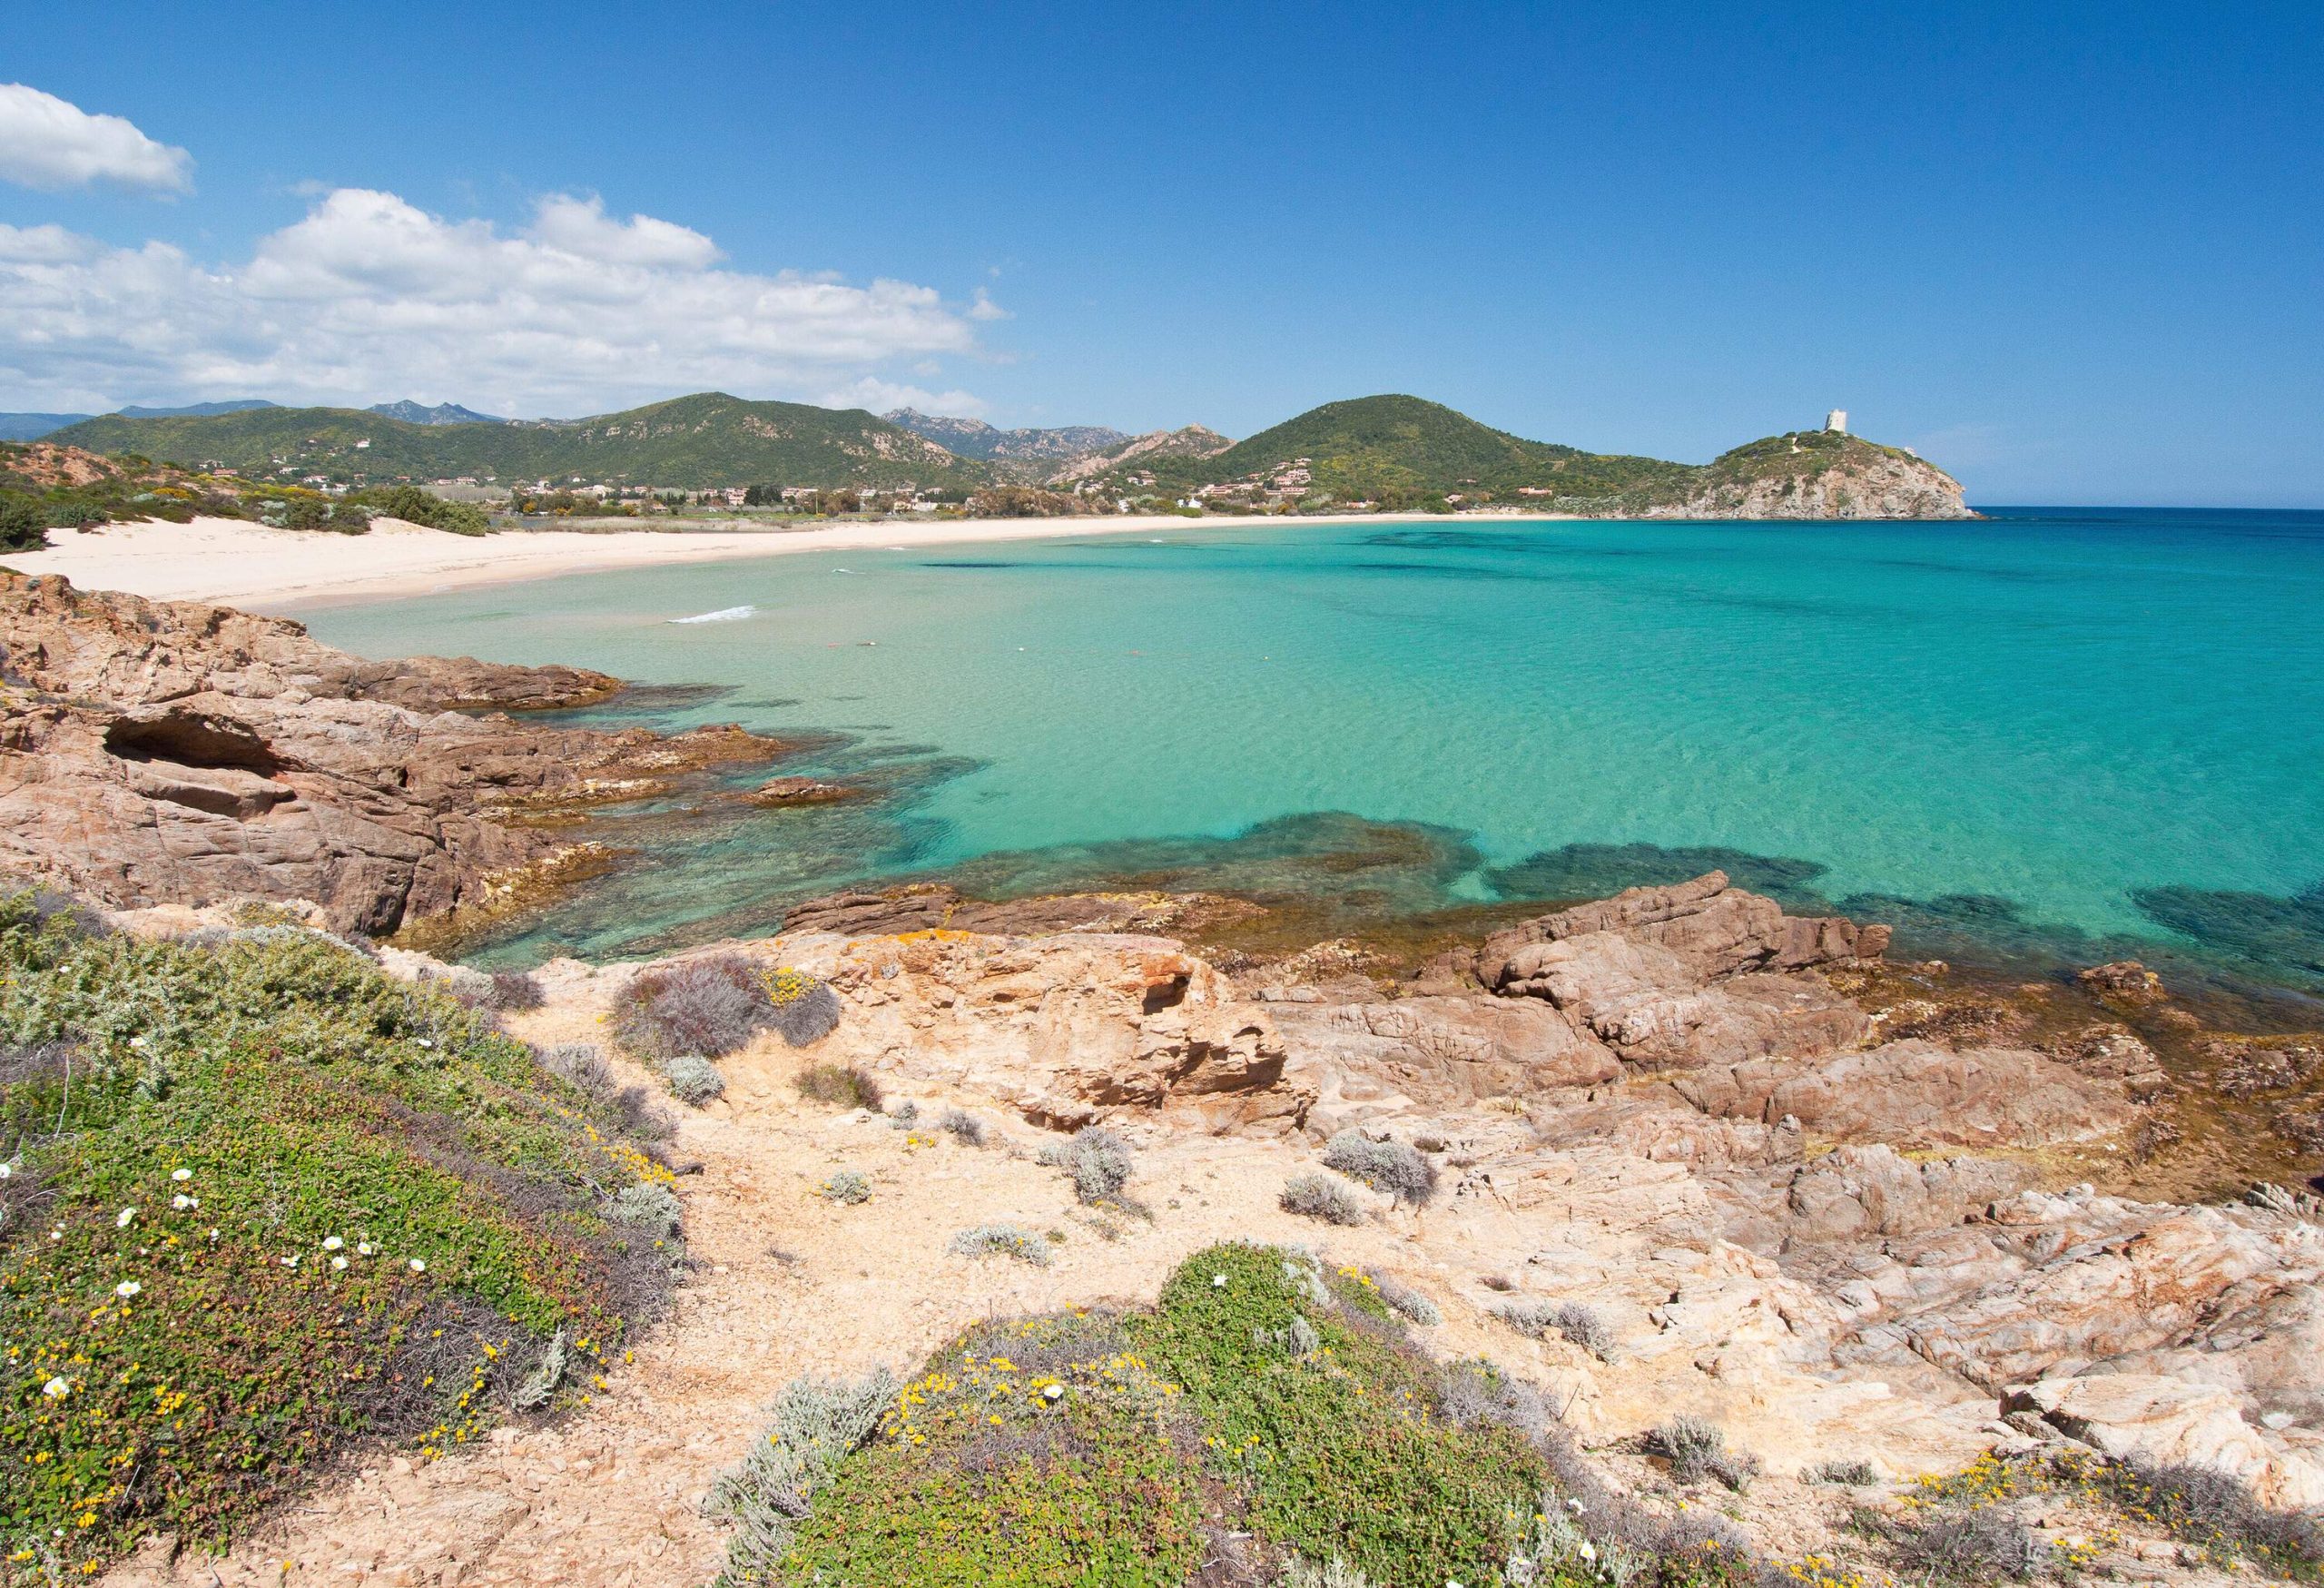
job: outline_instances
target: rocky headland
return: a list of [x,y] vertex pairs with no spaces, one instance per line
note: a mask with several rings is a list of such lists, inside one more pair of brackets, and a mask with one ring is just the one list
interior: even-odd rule
[[557,812],[648,794],[703,767],[773,759],[783,746],[727,726],[666,736],[642,730],[604,732],[523,722],[507,714],[595,705],[620,690],[620,680],[577,668],[510,666],[463,658],[369,662],[318,643],[298,623],[210,606],[76,589],[63,578],[0,573],[0,866],[115,908],[240,900],[313,902],[334,929],[380,935],[453,911],[486,909],[591,862],[558,834]]

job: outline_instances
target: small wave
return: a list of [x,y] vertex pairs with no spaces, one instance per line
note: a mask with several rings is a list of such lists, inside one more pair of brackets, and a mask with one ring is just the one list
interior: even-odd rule
[[674,625],[688,625],[739,621],[755,616],[758,610],[754,605],[743,605],[668,620]]

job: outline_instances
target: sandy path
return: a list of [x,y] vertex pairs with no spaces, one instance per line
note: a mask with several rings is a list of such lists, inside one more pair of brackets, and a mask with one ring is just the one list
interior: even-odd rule
[[[426,1583],[629,1588],[706,1583],[724,1563],[724,1536],[698,1514],[700,1496],[761,1431],[773,1396],[799,1374],[859,1375],[881,1363],[905,1373],[959,1328],[985,1317],[1118,1299],[1147,1300],[1183,1255],[1222,1238],[1315,1241],[1320,1228],[1276,1210],[1274,1194],[1300,1152],[1279,1143],[1158,1133],[1133,1187],[1154,1206],[1153,1224],[1116,1218],[1119,1239],[1103,1239],[1059,1173],[1031,1161],[1037,1133],[964,1100],[1016,1147],[969,1148],[931,1130],[915,1146],[883,1120],[800,1103],[788,1082],[798,1060],[777,1044],[724,1061],[731,1088],[724,1119],[690,1112],[676,1149],[704,1166],[680,1181],[695,1272],[593,1405],[547,1429],[508,1430],[431,1465],[385,1455],[310,1496],[224,1559],[140,1560],[108,1574],[113,1586]],[[946,1254],[950,1235],[971,1223],[1003,1218],[1068,1234],[1049,1268]],[[1398,1228],[1376,1225],[1329,1234],[1333,1256],[1418,1273],[1432,1268]],[[520,1035],[543,1043],[597,1036],[586,1013],[550,1011],[510,1021]],[[873,1179],[873,1199],[852,1208],[823,1203],[811,1188],[842,1165]]]
[[1309,521],[1253,517],[1112,517],[1061,519],[1009,519],[833,524],[818,528],[664,531],[518,530],[476,538],[382,519],[362,537],[277,529],[240,520],[202,518],[185,525],[154,522],[54,531],[49,550],[5,555],[5,565],[26,575],[61,574],[83,588],[123,590],[154,599],[200,600],[253,609],[395,597],[569,574],[828,550],[932,547],[981,542],[1251,528]]

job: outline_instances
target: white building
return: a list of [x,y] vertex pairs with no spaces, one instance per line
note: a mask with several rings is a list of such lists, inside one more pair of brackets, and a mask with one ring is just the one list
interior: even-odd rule
[[1833,409],[1828,412],[1823,428],[1827,431],[1846,434],[1847,428],[1847,412],[1844,409]]

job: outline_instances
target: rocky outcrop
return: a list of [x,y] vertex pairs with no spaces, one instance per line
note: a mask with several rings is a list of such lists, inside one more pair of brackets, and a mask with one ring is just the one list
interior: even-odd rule
[[2102,1134],[2128,1122],[2132,1110],[2121,1085],[2084,1076],[2037,1051],[2001,1048],[1952,1049],[1924,1040],[1906,1040],[1810,1064],[1768,1060],[1706,1068],[1673,1079],[1674,1089],[1706,1114],[1768,1122],[1790,1118],[1812,1133],[1830,1139],[1886,1142],[1908,1149],[2035,1145]]
[[1816,966],[1876,958],[1886,950],[1888,930],[1833,918],[1791,918],[1771,900],[1730,887],[1726,873],[1716,872],[1676,886],[1632,889],[1611,899],[1538,918],[1490,937],[1477,952],[1473,974],[1485,988],[1506,997],[1541,998],[1576,1020],[1626,1060],[1647,1067],[1695,1067],[1780,1056],[1831,1052],[1864,1037],[1870,1027],[1862,1011],[1820,981],[1792,974]]
[[513,873],[552,864],[568,845],[552,833],[503,820],[508,811],[648,793],[686,768],[765,756],[780,747],[725,727],[665,739],[639,729],[613,734],[531,725],[450,709],[498,704],[563,707],[602,697],[618,684],[602,674],[428,658],[372,664],[318,644],[297,624],[201,605],[74,590],[63,578],[0,577],[0,869],[33,876],[121,909],[252,899],[313,902],[337,929],[375,933],[487,898]]

